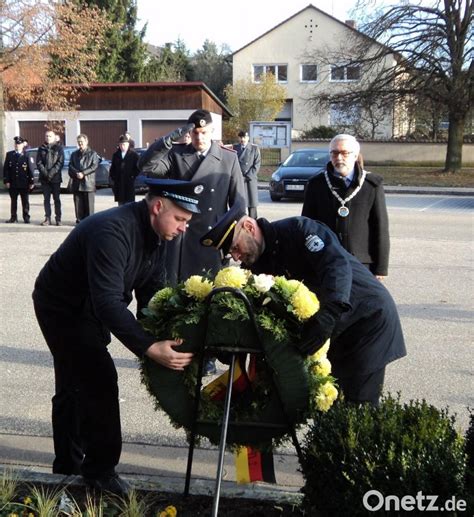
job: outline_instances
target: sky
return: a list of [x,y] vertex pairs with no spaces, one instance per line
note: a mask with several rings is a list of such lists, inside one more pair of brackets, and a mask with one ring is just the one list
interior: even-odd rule
[[233,52],[237,50],[293,15],[310,4],[343,21],[349,18],[349,10],[355,4],[355,0],[246,0],[224,2],[217,0],[137,0],[138,9],[139,27],[148,22],[145,41],[156,46],[161,46],[168,42],[174,42],[179,38],[183,40],[187,48],[193,52],[201,48],[204,41],[208,39],[219,45],[227,43]]

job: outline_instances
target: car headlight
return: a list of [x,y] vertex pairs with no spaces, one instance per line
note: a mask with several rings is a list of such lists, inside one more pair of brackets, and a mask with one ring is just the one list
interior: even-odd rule
[[273,173],[271,177],[272,177],[272,180],[276,182],[280,182],[281,180],[281,176],[278,172],[274,172],[276,173]]

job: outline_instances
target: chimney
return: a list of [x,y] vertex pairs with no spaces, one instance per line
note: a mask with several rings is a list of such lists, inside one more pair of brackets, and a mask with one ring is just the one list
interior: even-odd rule
[[348,26],[353,29],[356,29],[356,21],[354,20],[347,20],[346,19],[345,24]]

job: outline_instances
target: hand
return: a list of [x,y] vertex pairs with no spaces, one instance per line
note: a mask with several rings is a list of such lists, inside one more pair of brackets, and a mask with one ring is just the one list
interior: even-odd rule
[[176,129],[174,131],[163,137],[163,142],[165,146],[169,149],[171,149],[173,141],[179,140],[182,136],[190,131],[195,128],[195,123],[189,123],[184,126]]
[[80,180],[84,178],[84,174],[81,172],[80,172],[76,173],[77,180],[78,179]]
[[6,188],[9,189],[10,187],[10,183],[8,182],[6,183],[5,184]]
[[304,323],[301,340],[295,344],[303,356],[312,355],[318,351],[331,336],[335,326],[343,310],[342,306],[331,303],[323,307],[312,317]]
[[174,370],[183,370],[191,361],[193,357],[193,353],[181,353],[176,351],[174,348],[182,344],[183,340],[179,339],[175,341],[169,340],[161,341],[153,343],[147,350],[145,353],[149,358],[161,365]]

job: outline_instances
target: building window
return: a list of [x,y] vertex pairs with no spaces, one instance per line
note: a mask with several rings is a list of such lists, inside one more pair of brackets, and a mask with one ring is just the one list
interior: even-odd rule
[[338,105],[331,105],[330,110],[330,126],[351,126],[356,125],[360,117],[360,110],[359,106],[355,106],[345,107]]
[[360,65],[351,65],[331,65],[331,81],[340,82],[359,81],[361,76],[361,69]]
[[316,82],[317,80],[317,65],[315,64],[304,64],[300,65],[300,81],[303,82]]
[[262,80],[264,74],[270,73],[274,75],[278,83],[287,83],[287,65],[279,64],[277,65],[253,65],[253,81],[256,83],[260,83]]

